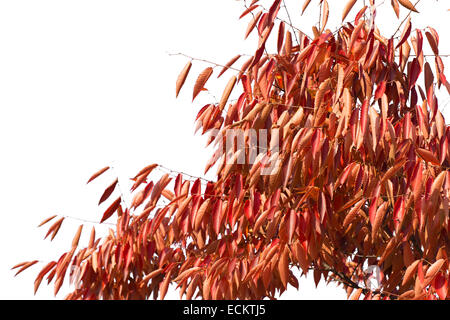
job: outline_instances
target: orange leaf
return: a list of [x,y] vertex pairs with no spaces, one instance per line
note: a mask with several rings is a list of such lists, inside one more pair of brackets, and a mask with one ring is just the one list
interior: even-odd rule
[[136,175],[132,180],[135,180],[142,175],[145,174],[147,175],[151,173],[153,169],[154,169],[159,165],[157,164],[151,164],[145,167],[141,170]]
[[381,225],[387,209],[389,204],[388,202],[385,202],[377,209],[372,227],[372,240],[374,243],[376,236],[377,232]]
[[219,199],[215,204],[214,208],[213,219],[213,228],[216,234],[219,234],[220,229],[224,211],[222,207],[222,199]]
[[238,54],[229,61],[228,61],[220,72],[217,78],[218,78],[232,66],[241,56],[242,55]]
[[106,171],[111,167],[107,166],[93,174],[89,179],[87,182],[88,183],[95,179]]
[[198,210],[195,215],[194,222],[194,230],[199,230],[200,226],[201,223],[204,216],[208,209],[210,201],[209,197],[208,199],[207,199],[203,202]]
[[351,300],[359,300],[363,290],[362,288],[358,288],[353,294],[350,299]]
[[178,95],[181,89],[184,84],[188,74],[192,65],[192,63],[190,60],[185,66],[179,75],[176,82],[176,97],[178,97]]
[[35,295],[43,278],[57,263],[55,261],[51,261],[42,269],[36,278],[34,284],[34,293]]
[[347,227],[355,218],[358,214],[360,209],[366,200],[364,199],[362,200],[360,200],[349,212],[346,216],[343,222],[343,227]]
[[358,0],[349,0],[345,6],[343,12],[342,17],[342,21],[344,21],[344,20],[356,2]]
[[391,0],[391,4],[397,17],[398,19],[399,17],[399,5],[398,0]]
[[[22,272],[23,271],[40,261],[36,260],[35,260],[33,261],[24,263],[22,266],[17,272],[14,276],[16,276]],[[15,268],[14,266],[13,269]]]
[[409,266],[408,266],[406,270],[403,278],[402,285],[403,286],[409,282],[412,278],[417,269],[420,260],[416,260]]
[[51,240],[53,240],[61,225],[64,219],[64,217],[62,217],[53,224],[49,229],[45,237],[43,238],[46,239],[53,231],[53,234]]
[[310,3],[312,1],[310,0],[305,0],[305,1],[302,7],[302,11],[301,13],[302,15]]
[[236,76],[232,76],[227,85],[224,91],[222,96],[218,107],[220,111],[222,111],[226,105],[226,104],[233,89],[237,79]]
[[426,272],[424,281],[427,283],[431,282],[440,270],[445,262],[445,259],[439,259],[430,266]]
[[321,28],[320,32],[322,33],[325,28],[326,25],[328,21],[329,13],[329,6],[327,0],[323,0],[322,5],[323,3],[322,12]]
[[249,23],[245,34],[245,38],[243,39],[246,39],[255,27],[258,21],[262,14],[262,11],[261,11],[257,13]]
[[434,195],[438,195],[441,191],[447,173],[446,171],[442,171],[435,179],[432,184],[430,193],[431,193],[432,197]]
[[208,67],[202,71],[199,75],[195,83],[193,91],[193,98],[192,100],[196,99],[195,98],[202,90],[207,81],[210,77],[213,72],[213,68],[212,67]]
[[417,153],[422,159],[435,165],[439,165],[439,160],[435,157],[433,153],[425,149],[421,148],[416,148],[416,151]]
[[279,274],[284,287],[286,288],[287,286],[289,274],[289,260],[288,262],[289,254],[289,250],[286,246],[280,256],[280,259],[278,265]]
[[76,248],[78,245],[81,234],[83,227],[83,225],[80,225],[77,231],[77,232],[74,237],[72,243],[72,248]]
[[48,222],[57,216],[58,215],[54,215],[50,217],[41,222],[38,226],[39,227],[40,227]]

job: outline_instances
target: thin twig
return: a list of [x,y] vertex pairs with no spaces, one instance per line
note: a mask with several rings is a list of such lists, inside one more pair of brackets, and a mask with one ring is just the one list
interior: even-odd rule
[[188,58],[192,60],[204,62],[215,66],[217,67],[221,67],[226,68],[237,71],[237,72],[241,72],[242,70],[236,68],[230,67],[207,60],[193,57],[183,53],[171,53],[167,52],[168,55],[171,56],[183,56]]
[[[289,24],[292,28],[293,24],[290,16],[290,14],[284,0],[282,0],[284,9],[285,9],[289,22]],[[295,30],[294,33],[293,31],[294,35],[294,36],[298,45],[300,45],[300,43],[298,39]]]

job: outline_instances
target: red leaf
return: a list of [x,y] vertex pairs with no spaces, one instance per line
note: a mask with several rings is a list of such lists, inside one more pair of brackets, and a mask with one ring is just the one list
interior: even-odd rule
[[100,222],[101,223],[103,222],[113,215],[115,211],[119,208],[121,200],[121,197],[119,197],[108,207],[104,213]]
[[393,211],[394,224],[397,233],[398,233],[403,221],[403,219],[405,215],[405,200],[403,196],[402,196],[397,199],[397,200],[394,205],[394,213]]
[[254,5],[253,5],[249,7],[245,10],[244,11],[240,16],[239,19],[243,18],[245,16],[256,8],[260,6],[256,4]]
[[363,103],[361,107],[361,114],[360,121],[362,136],[364,137],[366,132],[367,126],[368,109],[369,105],[369,101],[367,98]]
[[106,200],[107,200],[114,190],[118,182],[118,179],[116,179],[110,186],[106,188],[99,201],[99,205]]
[[419,76],[421,71],[420,64],[417,58],[414,58],[411,63],[410,66],[408,78],[409,80],[409,90],[414,86]]
[[441,300],[445,300],[447,296],[448,288],[448,283],[446,278],[444,274],[440,272],[435,276],[435,277],[433,281],[433,286],[436,292]]
[[411,32],[411,18],[409,18],[406,25],[405,26],[399,41],[396,47],[397,48],[401,46],[408,38]]
[[386,81],[381,81],[378,85],[376,90],[375,93],[374,99],[377,100],[381,98],[385,92],[386,88]]

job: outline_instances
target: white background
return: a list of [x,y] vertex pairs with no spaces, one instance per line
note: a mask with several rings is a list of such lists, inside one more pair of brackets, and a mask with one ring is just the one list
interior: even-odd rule
[[[147,164],[158,163],[177,170],[201,176],[211,151],[204,148],[205,139],[194,135],[193,119],[201,107],[217,98],[231,75],[230,70],[217,80],[213,75],[207,85],[212,94],[202,92],[192,104],[192,86],[198,73],[209,65],[194,61],[191,73],[179,97],[175,100],[175,80],[188,59],[166,54],[178,52],[223,64],[236,54],[253,54],[256,44],[254,35],[244,42],[243,38],[250,16],[237,20],[243,9],[243,2],[230,0],[151,1],[123,0],[38,0],[1,0],[0,5],[0,271],[0,299],[53,299],[53,287],[43,282],[37,296],[33,295],[33,280],[43,265],[39,263],[15,278],[10,268],[18,262],[37,259],[45,262],[59,258],[59,254],[67,250],[80,221],[67,218],[54,242],[43,240],[47,228],[36,228],[40,221],[54,213],[98,222],[105,207],[96,206],[101,192],[118,174],[123,192],[130,188],[129,178]],[[433,25],[441,35],[441,53],[450,53],[449,43],[446,35],[449,27],[448,1],[423,0],[418,7],[422,15],[413,14],[413,28]],[[300,291],[291,288],[281,297],[289,299],[346,299],[343,289],[322,282],[316,290],[311,276],[300,279]],[[311,27],[318,19],[317,0],[313,0],[304,16],[299,15],[303,0],[286,0],[295,24],[311,36]],[[399,23],[390,7],[390,0],[378,9],[379,28],[390,36]],[[331,10],[329,26],[333,31],[340,23],[341,11],[346,1],[329,1]],[[113,165],[116,169],[86,186],[87,177],[105,165]],[[441,93],[440,107],[448,120],[450,108],[443,107],[448,101],[448,93]],[[71,289],[65,284],[56,298],[62,298]],[[86,223],[82,241],[86,241],[92,224]],[[97,226],[98,233],[106,232],[109,226]],[[170,290],[168,298],[178,298],[177,294]],[[356,9],[348,16],[354,18]],[[265,1],[267,8],[271,1]]]

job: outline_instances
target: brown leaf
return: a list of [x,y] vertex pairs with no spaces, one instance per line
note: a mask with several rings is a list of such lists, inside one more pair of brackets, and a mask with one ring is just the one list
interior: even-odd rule
[[425,31],[427,32],[425,33],[428,41],[433,51],[436,56],[439,55],[439,50],[438,46],[439,42],[439,38],[437,33],[433,28],[429,27],[429,31]]
[[412,3],[408,0],[398,0],[402,6],[410,10],[418,13],[418,12]]

